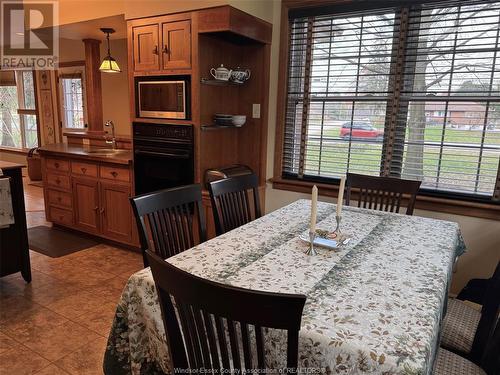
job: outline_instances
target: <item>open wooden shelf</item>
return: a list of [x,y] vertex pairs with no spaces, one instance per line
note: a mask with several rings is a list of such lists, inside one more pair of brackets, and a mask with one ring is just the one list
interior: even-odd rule
[[244,86],[245,83],[239,83],[231,81],[225,81],[213,79],[209,79],[203,78],[201,80],[201,84],[215,86],[226,86],[224,87],[231,86]]
[[244,125],[239,127],[230,125],[201,125],[201,130],[206,131],[212,131],[226,129],[238,129],[243,127]]

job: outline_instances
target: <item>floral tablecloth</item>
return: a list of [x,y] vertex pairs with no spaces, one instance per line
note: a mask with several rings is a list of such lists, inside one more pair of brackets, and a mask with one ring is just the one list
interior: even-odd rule
[[[306,231],[309,223],[310,201],[300,200],[167,260],[173,264],[196,275],[212,280],[241,287],[274,292],[301,293],[307,296],[299,339],[299,367],[323,373],[358,374],[431,374],[454,259],[465,250],[458,225],[452,222],[345,207],[343,211],[342,228],[353,239],[340,251],[319,250],[319,255],[312,257],[303,254],[307,246],[297,237]],[[158,301],[151,272],[148,268],[131,276],[120,299],[105,354],[104,369],[107,374],[139,374],[172,373]],[[318,203],[318,228],[332,230],[335,220],[335,204]],[[285,358],[273,358],[269,364],[276,367]],[[279,348],[281,344],[274,342],[272,347]],[[285,352],[278,350],[278,357]]]

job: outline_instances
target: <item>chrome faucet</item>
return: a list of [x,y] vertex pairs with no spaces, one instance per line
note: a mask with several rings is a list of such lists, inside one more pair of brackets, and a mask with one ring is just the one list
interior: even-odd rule
[[107,144],[112,144],[112,148],[115,149],[116,149],[116,141],[115,132],[115,128],[114,124],[112,120],[107,120],[104,125],[107,127],[111,127],[111,133],[112,137],[111,140],[108,140],[106,136],[105,138],[107,139],[105,140]]

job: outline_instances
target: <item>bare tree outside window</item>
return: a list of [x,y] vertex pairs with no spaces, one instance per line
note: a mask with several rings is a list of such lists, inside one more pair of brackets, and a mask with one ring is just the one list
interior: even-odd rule
[[84,78],[83,67],[77,67],[75,68],[64,68],[60,69],[59,74],[60,100],[62,111],[62,122],[65,129],[69,131],[81,130],[86,127],[86,118],[84,98]]
[[[432,4],[392,9],[298,18],[291,23],[291,32],[288,95],[283,166],[285,176],[335,178],[350,172],[378,175],[384,174],[423,181],[423,189],[458,192],[491,196],[495,186],[500,154],[500,76],[499,43],[500,3],[483,3],[463,1],[445,7]],[[385,136],[390,126],[395,126],[394,137]],[[307,135],[303,143],[299,135],[305,126]],[[305,84],[309,84],[309,96],[303,96]],[[391,120],[392,108],[396,108],[395,120]],[[304,163],[297,163],[298,155],[303,155]],[[389,163],[389,170],[383,170],[384,162]],[[398,71],[398,64],[404,67]]]
[[38,137],[34,83],[34,76],[32,71],[17,71],[12,75],[15,76],[15,81],[6,85],[0,85],[0,146],[4,147],[20,149],[26,149],[38,146]]

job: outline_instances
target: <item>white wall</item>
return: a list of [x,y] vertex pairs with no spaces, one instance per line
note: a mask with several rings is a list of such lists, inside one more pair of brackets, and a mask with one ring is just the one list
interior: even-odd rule
[[[127,39],[111,40],[110,44],[112,57],[115,58],[121,70],[121,73],[101,73],[102,89],[103,121],[112,120],[115,125],[117,135],[131,135],[131,128],[129,102],[128,69],[127,50]],[[106,42],[101,44],[101,58],[105,58],[107,51]]]

